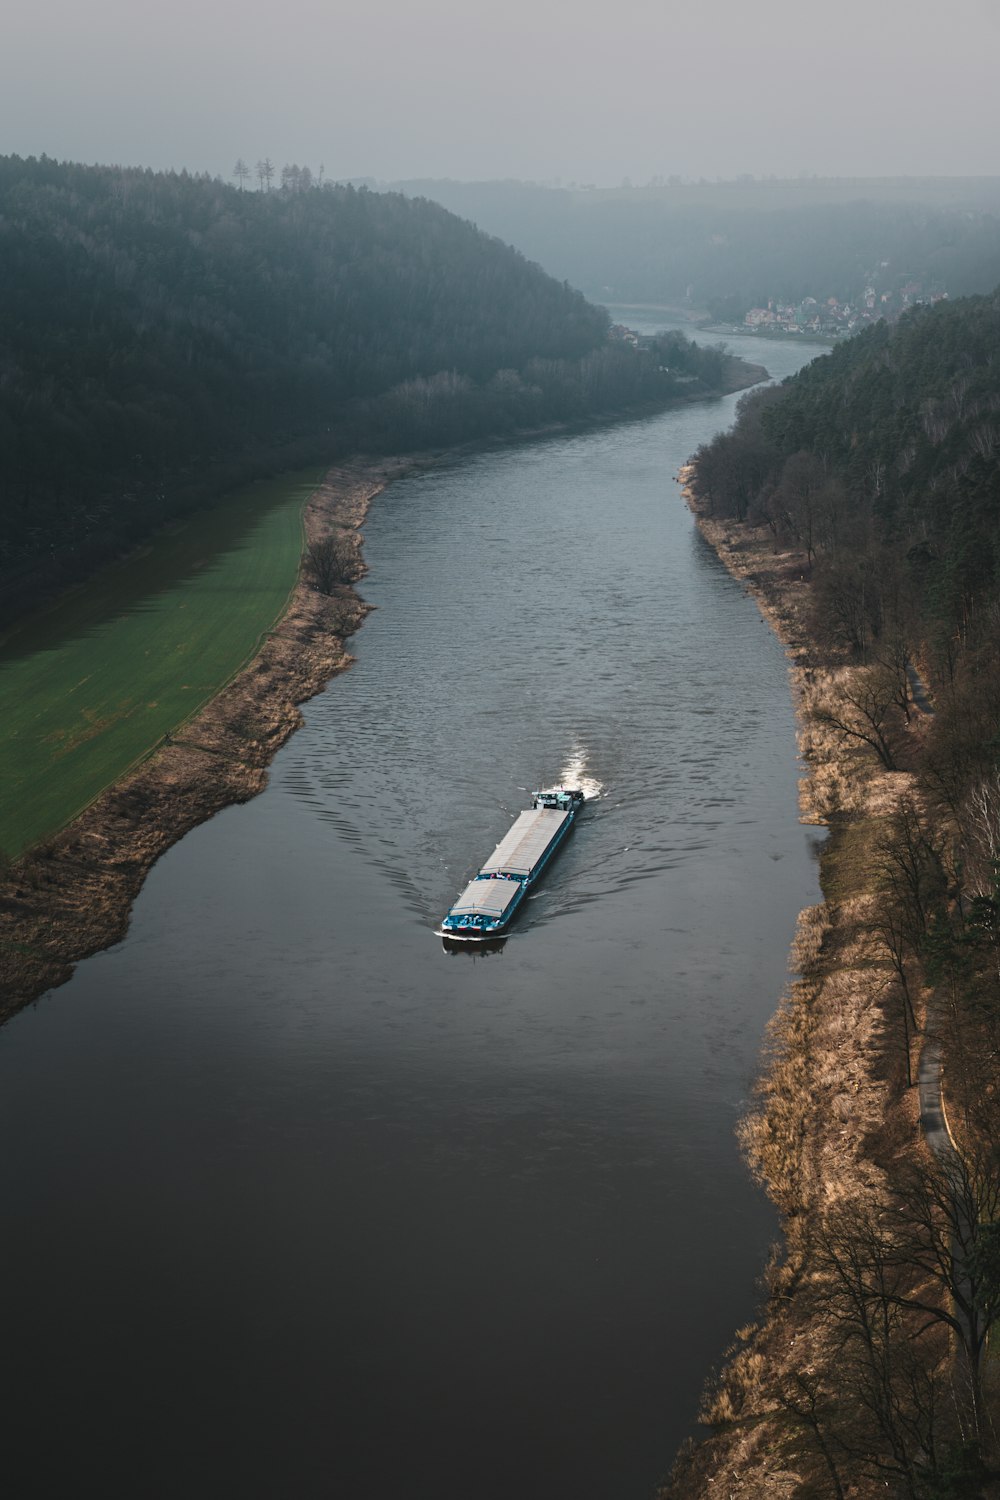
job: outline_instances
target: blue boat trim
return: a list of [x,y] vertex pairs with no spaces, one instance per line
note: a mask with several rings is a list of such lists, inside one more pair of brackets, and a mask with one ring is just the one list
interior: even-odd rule
[[449,940],[483,941],[504,933],[524,901],[528,892],[546,868],[567,837],[585,800],[583,791],[559,789],[534,793],[531,808],[521,813],[510,830],[473,880],[460,895],[438,929],[438,935]]

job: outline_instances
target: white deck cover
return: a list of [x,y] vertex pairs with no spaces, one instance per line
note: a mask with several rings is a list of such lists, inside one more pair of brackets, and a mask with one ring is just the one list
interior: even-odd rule
[[570,814],[557,810],[539,808],[523,811],[482,869],[484,873],[505,872],[518,877],[527,876],[539,862],[562,824],[567,821]]
[[520,890],[520,883],[510,880],[497,879],[493,880],[473,880],[454,904],[449,915],[481,915],[493,918],[501,917]]

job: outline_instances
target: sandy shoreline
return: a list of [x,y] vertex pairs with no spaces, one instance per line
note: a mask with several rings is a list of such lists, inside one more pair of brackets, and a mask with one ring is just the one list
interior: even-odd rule
[[[228,805],[249,800],[265,787],[269,762],[302,721],[298,705],[313,696],[352,661],[345,644],[370,610],[350,585],[338,586],[331,597],[319,593],[300,575],[282,616],[266,635],[257,654],[215,698],[123,779],[106,790],[68,827],[18,861],[0,879],[0,1022],[69,975],[77,962],[123,938],[134,901],[152,864],[188,831]],[[304,525],[307,542],[336,531],[350,537],[358,553],[358,577],[363,573],[361,528],[372,500],[391,482],[417,465],[414,459],[391,458],[332,467],[305,506]]]

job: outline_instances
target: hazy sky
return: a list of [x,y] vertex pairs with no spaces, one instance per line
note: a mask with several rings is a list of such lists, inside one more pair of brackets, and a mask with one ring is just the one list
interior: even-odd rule
[[325,166],[328,177],[504,176],[611,184],[661,175],[999,173],[1000,169],[1000,0],[842,0],[830,5],[801,0],[625,0],[599,5],[589,0],[308,0],[168,0],[6,0],[0,47],[0,151],[229,173],[236,157]]

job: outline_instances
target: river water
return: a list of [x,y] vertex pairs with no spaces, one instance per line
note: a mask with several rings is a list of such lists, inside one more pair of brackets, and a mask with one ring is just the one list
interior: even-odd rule
[[[128,938],[0,1031],[0,1201],[4,1205],[4,1476],[11,1495],[59,1497],[85,1489],[106,1497],[412,1497],[416,1500],[619,1500],[649,1496],[693,1423],[702,1382],[755,1304],[755,1285],[776,1225],[739,1159],[733,1130],[753,1083],[764,1026],[781,990],[796,912],[818,896],[811,834],[797,822],[794,728],[783,651],[694,529],[672,476],[698,443],[732,419],[734,397],[595,432],[469,457],[396,484],[377,501],[368,522],[366,595],[377,607],[355,640],[356,666],[307,707],[305,727],[278,756],[267,793],[195,830],[156,866],[137,904]],[[583,778],[596,795],[501,953],[477,959],[446,955],[432,928],[538,784]],[[779,375],[816,351],[782,344],[754,346]]]

